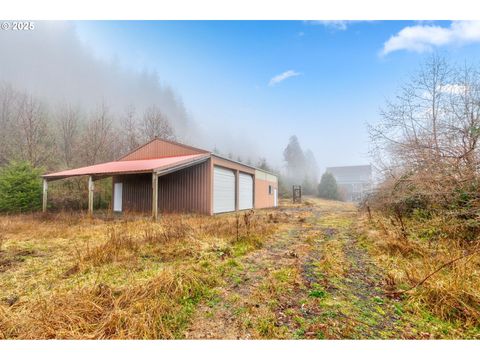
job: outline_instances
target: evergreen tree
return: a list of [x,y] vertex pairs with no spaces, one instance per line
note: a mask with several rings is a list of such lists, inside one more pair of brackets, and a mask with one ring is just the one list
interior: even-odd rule
[[41,170],[34,168],[27,162],[13,162],[0,170],[0,212],[18,212],[35,211],[41,209],[42,199],[42,184],[40,176]]
[[339,199],[339,195],[337,183],[334,177],[331,173],[327,172],[326,172],[322,175],[320,183],[318,187],[318,196],[321,198],[327,199],[338,200]]
[[289,142],[283,153],[286,164],[287,172],[287,177],[293,182],[299,184],[303,182],[305,175],[305,171],[306,163],[305,156],[299,142],[297,137],[294,135],[290,137]]

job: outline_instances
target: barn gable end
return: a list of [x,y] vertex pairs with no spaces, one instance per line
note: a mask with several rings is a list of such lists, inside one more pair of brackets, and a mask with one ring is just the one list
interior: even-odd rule
[[156,138],[148,143],[136,149],[119,159],[120,160],[141,160],[161,158],[164,157],[203,154],[208,153],[208,151],[203,150],[181,144],[171,141]]

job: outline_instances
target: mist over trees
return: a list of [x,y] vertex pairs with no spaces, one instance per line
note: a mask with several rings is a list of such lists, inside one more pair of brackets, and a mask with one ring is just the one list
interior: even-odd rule
[[0,43],[4,50],[0,59],[0,166],[14,160],[25,161],[36,167],[42,167],[47,171],[89,165],[114,159],[156,136],[163,138],[187,141],[195,136],[197,130],[180,97],[153,72],[128,69],[115,62],[98,58],[87,44],[80,40],[75,24],[67,22],[48,22],[38,21],[34,32],[0,32]]
[[283,152],[286,169],[286,173],[283,181],[285,186],[291,187],[293,185],[302,185],[303,193],[307,195],[313,195],[317,193],[318,175],[318,165],[312,151],[308,149],[304,152],[296,135],[290,137],[289,142]]
[[172,122],[156,105],[147,108],[141,113],[137,113],[133,107],[128,108],[122,118],[115,115],[106,103],[101,103],[90,112],[67,103],[56,106],[27,93],[16,90],[9,84],[0,84],[0,161],[0,165],[13,161],[24,161],[35,167],[44,167],[47,171],[77,166],[84,166],[112,160],[155,137],[172,140],[177,138]]
[[[191,109],[183,101],[180,90],[168,83],[163,75],[169,69],[155,69],[141,61],[130,63],[123,63],[124,59],[102,51],[101,47],[88,43],[96,37],[85,37],[79,25],[73,22],[51,21],[35,21],[35,31],[26,32],[14,31],[0,31],[0,42],[2,53],[0,60],[0,83],[9,84],[16,90],[32,96],[38,101],[49,106],[46,110],[51,115],[57,112],[57,108],[65,106],[79,112],[79,121],[85,122],[90,114],[96,112],[101,104],[105,104],[116,130],[128,132],[132,137],[122,135],[123,139],[130,138],[122,146],[130,149],[135,148],[134,141],[144,142],[145,138],[162,130],[152,128],[144,117],[145,112],[151,112],[147,117],[158,117],[157,110],[166,118],[177,140],[205,149],[212,149],[215,145],[224,153],[231,152],[242,157],[244,161],[256,162],[260,148],[254,139],[247,133],[240,133],[233,128],[230,132],[229,126],[212,126],[210,117],[202,112],[193,114],[196,109]],[[134,121],[136,130],[122,123]],[[142,132],[142,123],[148,135]]]
[[181,134],[186,134],[191,127],[188,113],[178,94],[168,85],[160,81],[157,73],[149,70],[135,70],[124,67],[114,60],[111,61],[98,57],[90,46],[81,40],[74,23],[66,22],[51,22],[37,21],[33,32],[0,32],[0,43],[2,47],[2,55],[0,59],[0,80],[55,107],[59,104],[70,104],[85,111],[94,111],[102,102],[108,105],[110,113],[120,116],[127,106],[133,105],[141,115],[151,105],[157,105]]

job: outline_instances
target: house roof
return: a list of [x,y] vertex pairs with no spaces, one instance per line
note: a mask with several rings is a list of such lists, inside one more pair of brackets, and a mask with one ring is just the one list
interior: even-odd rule
[[196,164],[209,158],[211,154],[195,154],[193,155],[174,156],[155,159],[115,161],[84,167],[43,175],[44,178],[49,179],[58,179],[76,176],[80,176],[89,175],[93,176],[140,173],[161,172],[165,173],[170,169],[176,169]]
[[326,172],[331,173],[335,177],[337,182],[367,182],[371,181],[372,170],[371,165],[360,165],[356,166],[351,166],[329,167],[326,168]]

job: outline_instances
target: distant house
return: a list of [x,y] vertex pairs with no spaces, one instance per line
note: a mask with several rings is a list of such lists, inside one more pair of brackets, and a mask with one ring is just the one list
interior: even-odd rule
[[89,213],[93,214],[93,189],[95,180],[107,177],[112,177],[112,209],[116,212],[152,212],[153,217],[157,218],[159,212],[181,212],[200,213],[209,215],[240,210],[276,207],[278,203],[278,181],[276,175],[249,165],[228,159],[208,151],[171,141],[156,138],[119,159],[115,161],[43,175],[44,183],[43,211],[47,210],[47,198],[48,182],[75,176],[89,176]]
[[360,165],[358,166],[327,167],[326,171],[332,174],[335,178],[339,187],[339,191],[343,199],[343,200],[351,202],[359,202],[372,190],[372,169],[371,165]]

